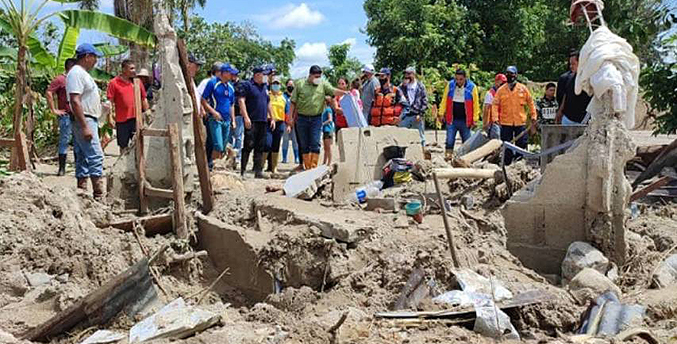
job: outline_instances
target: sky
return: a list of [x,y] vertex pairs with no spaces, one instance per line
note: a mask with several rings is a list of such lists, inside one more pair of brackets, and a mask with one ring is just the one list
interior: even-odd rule
[[[360,32],[366,24],[367,19],[362,6],[363,0],[317,0],[295,1],[263,0],[221,0],[208,0],[205,8],[196,8],[194,13],[203,17],[209,22],[220,22],[229,21],[239,23],[248,22],[254,25],[261,36],[277,45],[284,38],[293,39],[296,43],[296,59],[291,69],[292,77],[299,77],[307,75],[309,69],[313,64],[328,66],[327,52],[332,44],[351,43],[349,55],[357,58],[364,64],[372,64],[375,50],[366,43],[367,36]],[[80,42],[86,41],[99,42],[113,40],[104,35],[83,30],[80,37]],[[113,0],[100,0],[100,11],[113,13]],[[50,1],[45,11],[53,11],[74,7]]]

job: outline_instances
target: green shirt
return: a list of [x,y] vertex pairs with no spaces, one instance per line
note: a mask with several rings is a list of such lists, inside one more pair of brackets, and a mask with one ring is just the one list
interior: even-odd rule
[[295,80],[295,87],[291,97],[291,100],[295,105],[298,111],[298,114],[306,116],[319,116],[322,114],[325,107],[325,96],[334,96],[335,89],[329,82],[324,79],[320,85],[315,85],[309,82],[307,78]]

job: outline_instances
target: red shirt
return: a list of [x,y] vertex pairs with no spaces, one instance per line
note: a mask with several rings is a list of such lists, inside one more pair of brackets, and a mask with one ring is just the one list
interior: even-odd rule
[[[338,114],[337,112],[335,120],[336,127],[341,128],[347,128],[348,126],[347,121],[344,115],[342,114]],[[340,102],[342,96],[340,97],[335,97],[337,104],[337,109],[341,109]]]
[[[134,107],[135,107],[134,90],[133,82],[129,82],[124,80],[118,75],[109,82],[107,92],[107,96],[110,101],[114,103],[115,109],[115,120],[118,124],[135,118],[135,114]],[[141,99],[146,99],[146,90],[141,82]]]
[[64,110],[69,113],[71,112],[69,104],[67,100],[66,85],[66,74],[62,74],[53,79],[53,80],[48,87],[48,91],[56,95],[57,97],[57,106],[58,110]]

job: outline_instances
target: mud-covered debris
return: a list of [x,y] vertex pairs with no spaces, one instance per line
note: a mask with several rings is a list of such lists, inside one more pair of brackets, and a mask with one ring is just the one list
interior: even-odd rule
[[592,268],[603,274],[606,274],[609,267],[609,260],[605,257],[603,253],[587,243],[583,242],[573,242],[568,248],[566,256],[562,263],[562,277],[566,280],[571,280],[581,271],[585,268]]

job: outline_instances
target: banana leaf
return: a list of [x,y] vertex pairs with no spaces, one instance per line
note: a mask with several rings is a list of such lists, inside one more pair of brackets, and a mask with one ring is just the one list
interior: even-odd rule
[[0,46],[0,58],[7,58],[16,61],[17,55],[17,50],[13,48],[2,46]]
[[80,32],[79,28],[71,26],[66,26],[62,40],[59,47],[58,60],[57,65],[54,67],[61,72],[64,68],[65,61],[69,58],[74,57],[78,38]]
[[[28,36],[27,45],[28,49],[30,53],[32,59],[38,63],[50,66],[54,66],[56,62],[54,57],[46,48],[35,35]],[[14,35],[14,31],[11,25],[7,22],[5,18],[0,17],[0,28],[4,30],[8,33]]]
[[93,45],[96,47],[102,54],[103,52],[104,57],[111,57],[123,54],[129,51],[129,47],[122,45],[114,45],[107,43],[98,43]]
[[154,34],[140,26],[121,18],[99,12],[80,10],[65,10],[57,14],[62,20],[67,27],[76,27],[82,29],[87,29],[96,30],[118,38],[151,48],[155,46],[156,40]]
[[93,78],[97,81],[99,81],[103,82],[110,81],[114,76],[102,70],[95,68],[89,72],[92,77]]

